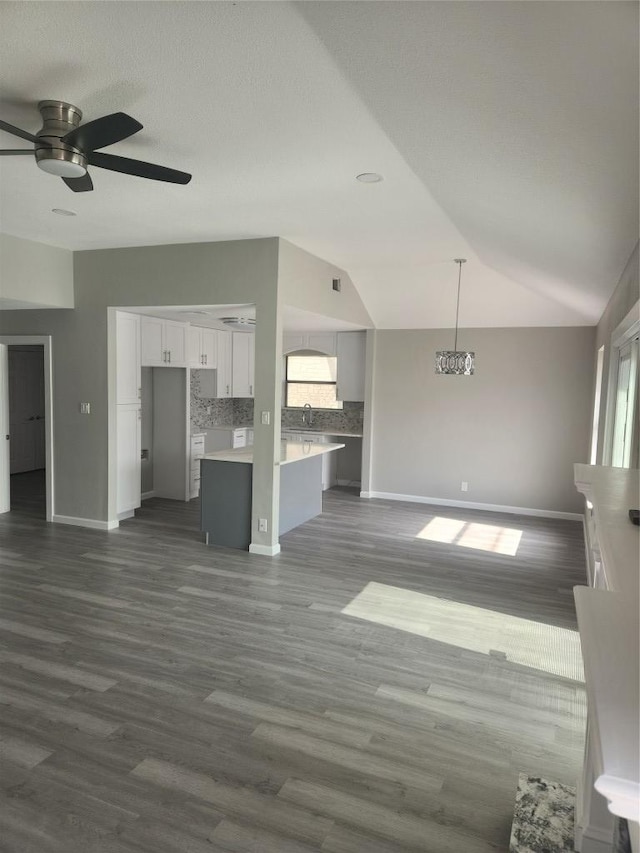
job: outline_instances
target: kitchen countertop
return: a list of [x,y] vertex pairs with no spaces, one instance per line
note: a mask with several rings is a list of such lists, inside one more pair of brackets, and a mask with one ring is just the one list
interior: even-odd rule
[[[281,442],[281,452],[280,465],[288,464],[317,456],[343,448],[345,444],[337,443],[313,444],[306,442]],[[203,460],[236,462],[248,464],[253,464],[253,446],[249,447],[225,450],[204,454]]]
[[298,428],[292,427],[281,427],[281,433],[293,434],[308,433],[312,435],[324,435],[354,438],[362,438],[362,433],[358,433],[349,431],[343,431],[336,429],[310,429],[303,427]]

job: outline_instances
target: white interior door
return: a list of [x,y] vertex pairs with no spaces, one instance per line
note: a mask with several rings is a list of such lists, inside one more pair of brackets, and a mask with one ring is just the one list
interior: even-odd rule
[[44,368],[42,347],[22,348],[12,347],[9,352],[10,442],[10,474],[20,473],[40,469],[45,466],[44,411]]
[[10,508],[10,451],[9,396],[8,373],[8,347],[0,343],[0,513],[8,512]]

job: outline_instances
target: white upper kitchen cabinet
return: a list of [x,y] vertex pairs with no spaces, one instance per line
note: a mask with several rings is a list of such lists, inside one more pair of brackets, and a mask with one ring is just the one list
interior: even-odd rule
[[187,333],[188,325],[183,323],[167,320],[164,323],[164,348],[167,354],[167,364],[170,366],[186,366],[187,360]]
[[336,396],[338,400],[354,402],[364,401],[365,375],[366,332],[361,331],[337,333],[337,365]]
[[254,334],[235,331],[232,335],[232,397],[237,398],[254,396],[254,362],[255,340]]
[[217,338],[219,333],[215,330],[202,328],[201,331],[201,344],[202,354],[204,358],[204,367],[209,369],[217,367]]
[[188,355],[187,359],[189,367],[196,369],[212,369],[217,367],[217,334],[216,330],[203,328],[194,326],[190,326],[187,331],[187,343]]
[[216,398],[228,398],[232,396],[232,373],[231,369],[232,353],[231,332],[219,331],[217,334],[217,379]]
[[141,390],[140,316],[126,312],[116,311],[116,382],[117,394],[116,401],[118,405],[140,404]]
[[142,366],[162,366],[183,367],[187,366],[187,336],[188,324],[175,321],[146,316],[141,317],[141,354]]
[[330,332],[297,332],[283,334],[283,354],[287,354],[293,352],[301,350],[310,350],[320,352],[326,355],[332,356],[336,356],[336,333]]

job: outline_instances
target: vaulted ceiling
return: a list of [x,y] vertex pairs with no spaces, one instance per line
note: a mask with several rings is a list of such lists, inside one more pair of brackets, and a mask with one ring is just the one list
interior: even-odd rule
[[[38,100],[59,98],[81,107],[86,121],[121,109],[143,122],[142,132],[108,149],[110,153],[156,162],[194,173],[188,186],[170,185],[93,169],[94,193],[72,194],[59,179],[39,171],[31,157],[0,157],[0,228],[7,233],[73,249],[280,236],[348,270],[377,326],[399,328],[452,326],[455,312],[456,256],[470,259],[463,272],[460,324],[468,326],[578,325],[596,323],[638,238],[638,4],[633,2],[474,2],[186,2],[70,3],[53,1],[0,3],[0,118],[34,132],[39,128]],[[377,171],[385,180],[375,184],[358,183],[356,174]],[[30,146],[0,131],[1,148]],[[56,217],[52,208],[72,209],[76,217]]]

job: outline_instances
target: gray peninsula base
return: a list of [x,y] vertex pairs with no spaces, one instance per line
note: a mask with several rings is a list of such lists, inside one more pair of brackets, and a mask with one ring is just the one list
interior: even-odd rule
[[[248,550],[251,540],[252,463],[222,461],[205,458],[201,460],[201,529],[206,535],[206,544]],[[322,457],[313,456],[280,467],[280,513],[279,536],[287,532],[322,512]]]

